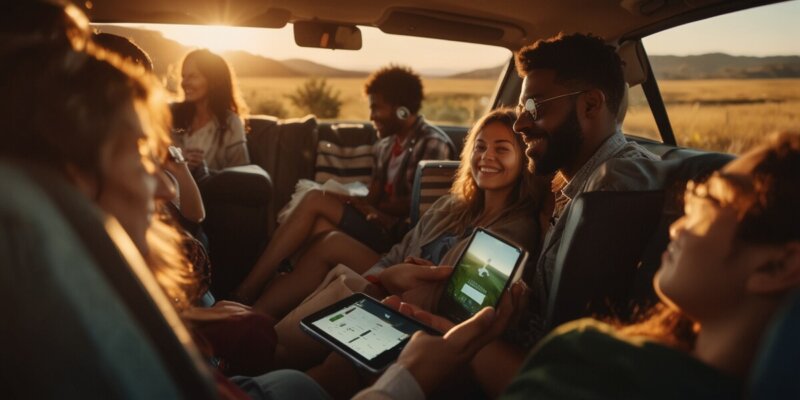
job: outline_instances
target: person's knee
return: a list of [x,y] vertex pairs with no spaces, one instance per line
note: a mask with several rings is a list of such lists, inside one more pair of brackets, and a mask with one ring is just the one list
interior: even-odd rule
[[316,189],[312,189],[307,192],[303,197],[297,207],[298,210],[308,210],[312,208],[321,201],[325,194],[321,191]]
[[306,193],[298,207],[306,212],[317,214],[325,213],[334,207],[341,207],[341,202],[335,197],[326,194],[322,190],[314,189]]
[[347,235],[340,231],[334,230],[326,233],[321,236],[318,242],[321,246],[329,247],[330,246],[335,245],[340,242],[341,237]]

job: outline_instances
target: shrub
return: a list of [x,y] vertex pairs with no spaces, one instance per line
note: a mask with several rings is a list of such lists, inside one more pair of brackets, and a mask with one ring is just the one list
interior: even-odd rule
[[486,112],[487,108],[488,100],[482,96],[473,94],[457,93],[437,93],[428,96],[425,100],[421,112],[425,115],[426,119],[440,123],[460,125],[471,125],[481,116]]
[[280,118],[286,118],[290,116],[282,101],[272,98],[260,98],[248,103],[250,106],[251,114],[261,114],[273,116]]
[[310,78],[292,94],[286,95],[292,105],[303,112],[313,114],[320,118],[338,118],[343,103],[340,92],[333,89],[327,82],[326,78]]

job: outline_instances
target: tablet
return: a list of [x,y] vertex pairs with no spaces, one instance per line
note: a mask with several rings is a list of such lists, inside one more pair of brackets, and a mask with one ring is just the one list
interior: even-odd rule
[[384,305],[378,301],[362,293],[357,293],[303,319],[300,323],[301,328],[312,336],[328,345],[363,368],[375,373],[382,371],[395,361],[404,347],[415,332],[421,330],[432,334],[441,335],[437,331]]
[[527,252],[519,246],[499,236],[481,228],[477,228],[473,233],[467,246],[455,264],[454,270],[440,299],[437,312],[456,323],[466,320],[486,306],[496,307],[501,297],[527,258]]

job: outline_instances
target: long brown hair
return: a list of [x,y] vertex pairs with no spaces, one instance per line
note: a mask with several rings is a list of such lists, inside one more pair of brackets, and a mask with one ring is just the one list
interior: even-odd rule
[[[513,125],[516,119],[516,114],[512,108],[500,108],[490,112],[477,121],[468,132],[460,158],[460,164],[453,184],[450,190],[451,195],[458,200],[455,213],[459,215],[457,219],[463,223],[458,229],[462,231],[473,221],[479,217],[484,207],[484,191],[478,187],[472,173],[471,161],[478,134],[487,126],[494,123],[501,123],[513,133]],[[508,199],[505,214],[511,214],[519,212],[531,213],[538,209],[541,204],[542,195],[546,192],[546,178],[537,177],[525,168],[528,162],[525,152],[526,147],[520,135],[514,134],[517,150],[520,160],[521,171],[518,181]]]
[[[228,127],[228,118],[231,113],[243,118],[247,113],[247,107],[239,92],[235,72],[222,57],[206,49],[199,49],[187,53],[180,64],[184,66],[187,61],[193,62],[208,83],[208,105],[219,126],[216,133],[218,142],[222,143],[224,134]],[[189,131],[196,112],[196,104],[185,101],[174,105],[175,128]]]

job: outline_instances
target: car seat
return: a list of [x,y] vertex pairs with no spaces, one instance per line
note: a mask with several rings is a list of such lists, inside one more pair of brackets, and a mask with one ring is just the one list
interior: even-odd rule
[[646,308],[657,300],[651,281],[660,264],[660,257],[669,242],[668,233],[670,224],[682,214],[682,196],[686,181],[705,175],[719,168],[732,159],[731,155],[708,153],[682,159],[660,160],[612,160],[604,164],[597,173],[600,180],[607,169],[633,177],[641,177],[640,191],[600,191],[583,193],[575,199],[567,218],[545,307],[545,327],[548,331],[562,323],[585,316],[612,317],[624,322],[635,318],[638,311]]
[[800,336],[800,291],[795,291],[785,307],[772,321],[768,330],[763,339],[750,377],[749,398],[754,400],[771,399],[800,399],[800,379],[798,379],[798,369],[800,369],[800,344],[798,340]]
[[448,194],[452,184],[456,171],[459,165],[459,161],[441,160],[424,160],[419,162],[415,173],[414,184],[412,188],[410,214],[410,223],[412,228],[418,222],[420,217],[428,210],[432,204],[442,196]]
[[207,216],[203,223],[203,228],[208,238],[209,246],[208,251],[211,264],[211,292],[216,296],[224,297],[241,282],[255,263],[269,239],[268,220],[273,194],[271,177],[258,165],[247,165],[224,169],[200,182],[199,186]]

